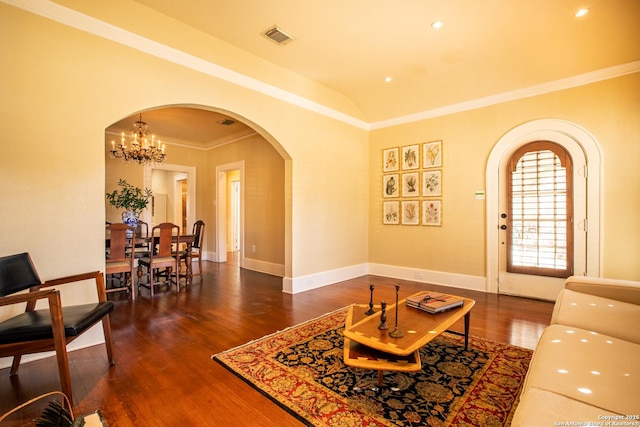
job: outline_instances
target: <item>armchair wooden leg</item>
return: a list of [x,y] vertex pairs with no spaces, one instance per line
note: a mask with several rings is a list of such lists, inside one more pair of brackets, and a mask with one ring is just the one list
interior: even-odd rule
[[21,355],[15,355],[13,359],[12,366],[11,365],[10,375],[16,375],[20,365],[21,359]]
[[112,338],[110,322],[110,317],[111,316],[107,315],[102,319],[102,323],[105,340],[105,345],[107,352],[109,364],[114,366],[115,362],[112,343]]
[[70,374],[66,345],[64,342],[59,350],[58,345],[56,342],[56,356],[57,360],[60,379],[61,387],[62,392],[68,397],[70,402],[73,402],[72,395],[72,390]]
[[[62,307],[59,293],[55,293],[48,297],[49,303],[52,326],[53,339],[56,355],[62,392],[67,396],[70,402],[73,402],[72,395],[72,389],[68,359],[65,334],[62,315]],[[98,287],[104,287],[104,282],[97,284]]]

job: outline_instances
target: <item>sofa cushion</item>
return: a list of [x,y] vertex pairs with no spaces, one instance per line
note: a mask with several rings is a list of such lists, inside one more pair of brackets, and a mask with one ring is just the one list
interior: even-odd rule
[[640,305],[623,302],[567,289],[563,289],[557,298],[550,324],[560,324],[597,332],[617,338],[640,344],[640,329],[636,326],[640,324]]
[[640,352],[640,345],[604,335],[573,327],[561,325],[553,325],[546,328],[534,353],[523,389],[522,400],[528,400],[527,395],[532,388],[546,390],[584,404],[596,407],[603,411],[625,414],[638,413],[638,389],[640,374],[640,365],[636,357]]
[[616,416],[617,414],[556,393],[551,391],[538,388],[530,388],[522,395],[511,423],[512,427],[550,426],[559,425],[568,421],[581,422],[587,422],[591,421],[593,426],[598,422],[603,422],[603,418],[609,416]]

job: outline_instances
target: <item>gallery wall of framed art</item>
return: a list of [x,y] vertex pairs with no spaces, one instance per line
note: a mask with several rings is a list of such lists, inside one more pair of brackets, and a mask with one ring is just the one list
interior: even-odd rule
[[439,140],[418,144],[408,145],[383,149],[382,156],[382,171],[383,225],[409,225],[442,226],[443,141]]

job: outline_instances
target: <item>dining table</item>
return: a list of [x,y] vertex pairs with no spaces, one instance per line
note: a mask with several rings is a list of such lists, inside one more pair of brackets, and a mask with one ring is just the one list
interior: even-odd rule
[[[172,242],[178,245],[176,252],[180,253],[179,245],[183,244],[184,246],[185,261],[186,267],[185,276],[188,283],[191,282],[193,276],[192,272],[191,251],[193,245],[195,241],[195,234],[180,234],[182,235],[172,236]],[[136,236],[135,239],[128,238],[128,247],[142,247],[146,246],[148,248],[155,247],[159,241],[159,236]],[[148,256],[148,254],[144,252],[134,253],[134,259],[136,259]],[[110,246],[110,238],[109,233],[106,233],[105,239],[105,243],[107,250]]]

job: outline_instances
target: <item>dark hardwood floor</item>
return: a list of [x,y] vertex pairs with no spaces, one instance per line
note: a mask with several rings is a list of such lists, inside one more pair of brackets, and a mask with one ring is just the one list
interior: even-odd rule
[[[301,426],[300,422],[211,359],[212,355],[355,302],[369,303],[369,283],[375,284],[375,300],[395,301],[395,284],[400,283],[400,298],[424,289],[442,290],[473,298],[477,301],[471,315],[471,334],[533,349],[542,331],[549,323],[553,305],[549,302],[449,288],[374,276],[366,276],[294,295],[281,293],[281,278],[240,269],[233,265],[204,262],[204,275],[179,294],[173,289],[161,288],[152,300],[147,289],[132,303],[125,294],[109,294],[117,305],[112,317],[116,365],[109,367],[103,345],[70,352],[75,415],[87,414],[99,409],[111,427],[142,426]],[[51,357],[21,365],[18,376],[10,377],[8,368],[0,370],[0,414],[31,398],[59,388],[55,359]],[[34,425],[31,420],[41,413],[47,400],[29,406],[8,419],[2,426]],[[461,321],[453,329],[463,331]]]

